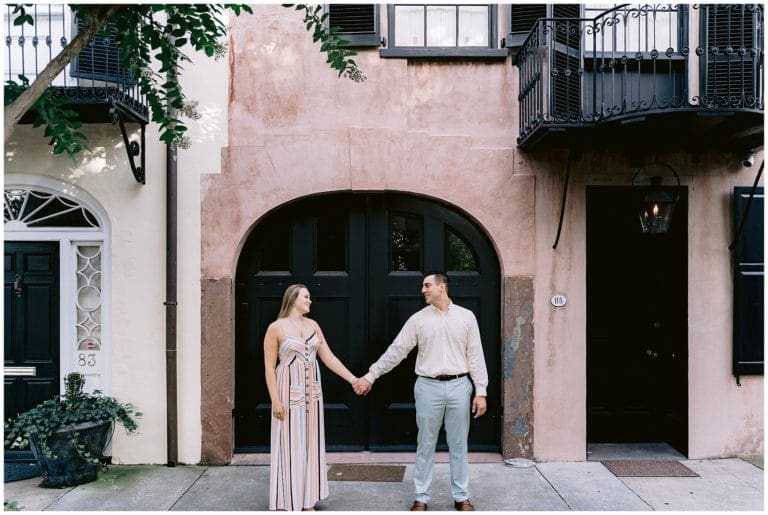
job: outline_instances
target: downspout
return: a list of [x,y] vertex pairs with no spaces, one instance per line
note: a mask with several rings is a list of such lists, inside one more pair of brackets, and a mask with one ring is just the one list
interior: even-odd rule
[[[177,366],[177,191],[177,159],[178,155],[176,146],[172,143],[166,145],[166,300],[164,304],[166,308],[166,394],[167,416],[167,467],[175,467],[178,460],[178,437]],[[175,80],[175,67],[168,72],[168,81]],[[168,110],[168,118],[174,118],[175,110],[169,105]]]

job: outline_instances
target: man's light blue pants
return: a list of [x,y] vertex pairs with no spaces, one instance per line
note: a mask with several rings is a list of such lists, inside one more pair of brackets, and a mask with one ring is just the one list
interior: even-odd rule
[[430,499],[430,488],[433,478],[435,451],[440,429],[445,421],[446,437],[449,449],[451,484],[452,495],[455,501],[462,501],[469,498],[468,436],[470,420],[470,400],[472,392],[472,384],[468,377],[447,381],[439,381],[418,376],[414,388],[417,428],[418,426],[417,448],[414,473],[415,493],[415,500],[428,503]]

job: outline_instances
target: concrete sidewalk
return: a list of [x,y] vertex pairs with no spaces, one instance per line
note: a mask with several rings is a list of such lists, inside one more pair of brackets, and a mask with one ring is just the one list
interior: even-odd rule
[[[760,457],[754,464],[739,458],[706,460],[679,460],[701,477],[644,478],[640,477],[617,478],[598,461],[534,463],[516,459],[514,467],[503,463],[471,463],[471,496],[477,510],[508,511],[640,511],[651,510],[762,511],[764,507],[764,476]],[[269,467],[261,465],[217,466],[181,466],[170,468],[160,465],[112,465],[92,483],[64,489],[40,488],[40,477],[5,484],[5,499],[21,511],[263,511],[267,509]],[[406,463],[404,480],[398,483],[339,481],[330,481],[330,497],[319,503],[317,509],[325,511],[408,511],[413,499],[412,490],[413,465]],[[447,464],[437,463],[429,511],[453,510]]]

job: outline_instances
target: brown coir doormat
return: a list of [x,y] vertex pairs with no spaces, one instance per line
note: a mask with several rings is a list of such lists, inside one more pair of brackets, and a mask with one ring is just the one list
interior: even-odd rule
[[609,460],[600,462],[617,477],[699,477],[698,474],[677,461],[671,460]]
[[335,481],[357,481],[380,482],[402,482],[405,470],[405,466],[395,465],[377,465],[355,464],[333,464],[328,471],[328,479]]

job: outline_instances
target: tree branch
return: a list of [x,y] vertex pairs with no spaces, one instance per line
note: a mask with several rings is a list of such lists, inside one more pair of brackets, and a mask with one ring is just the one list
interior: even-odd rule
[[118,5],[106,5],[90,10],[90,15],[84,22],[83,28],[55,58],[51,60],[25,91],[9,105],[5,106],[4,113],[5,145],[9,142],[17,124],[22,117],[36,102],[71,60],[85,48],[98,32],[107,19],[124,6]]

